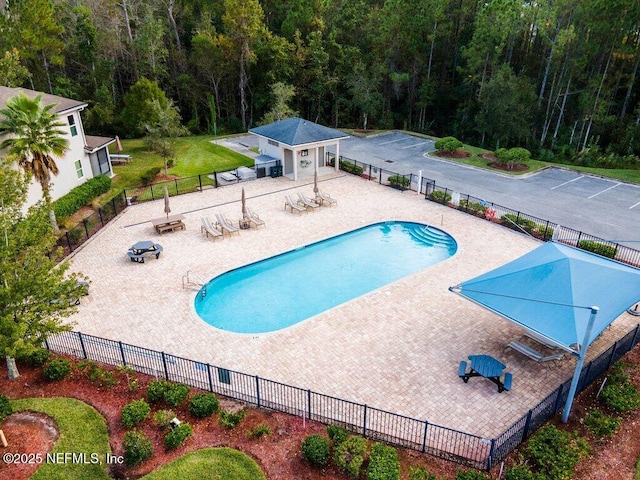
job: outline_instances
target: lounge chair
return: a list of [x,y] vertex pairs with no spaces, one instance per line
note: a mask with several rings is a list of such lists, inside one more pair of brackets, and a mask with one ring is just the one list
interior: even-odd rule
[[239,233],[239,229],[232,225],[224,216],[220,214],[216,214],[217,222],[218,225],[223,233],[227,232],[228,234],[235,233]]
[[556,361],[561,360],[565,357],[562,353],[557,354],[545,355],[531,347],[520,342],[516,340],[512,340],[507,346],[507,348],[511,348],[519,352],[533,360],[538,363],[542,363],[550,361]]
[[300,206],[292,199],[290,195],[286,195],[285,198],[285,202],[284,206],[285,210],[289,208],[291,212],[302,213],[307,213],[307,209]]
[[223,233],[219,230],[211,223],[210,219],[206,217],[202,217],[201,220],[202,221],[201,232],[206,233],[207,239],[211,235],[214,239],[219,238],[223,238]]
[[303,206],[309,210],[309,209],[314,210],[320,206],[319,204],[312,200],[307,198],[304,194],[300,193],[298,193],[299,200],[297,204]]
[[257,227],[264,226],[266,225],[264,221],[252,210],[248,207],[246,208],[247,212],[247,220],[251,223],[252,223]]
[[321,203],[323,206],[326,202],[330,206],[337,205],[337,200],[332,197],[329,194],[322,192],[319,188],[315,198],[315,201]]

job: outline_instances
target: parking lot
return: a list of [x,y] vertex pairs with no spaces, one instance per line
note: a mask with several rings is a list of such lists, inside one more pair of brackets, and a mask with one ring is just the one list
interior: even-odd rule
[[[364,138],[352,137],[340,142],[340,154],[345,157],[399,174],[417,174],[421,170],[423,177],[434,180],[439,187],[481,198],[490,203],[494,203],[608,240],[640,250],[640,185],[626,183],[590,175],[560,167],[551,167],[534,173],[515,176],[456,163],[429,155],[435,150],[434,141],[400,132],[389,132]],[[249,147],[258,145],[256,136],[249,135],[227,139],[225,145],[252,156]]]

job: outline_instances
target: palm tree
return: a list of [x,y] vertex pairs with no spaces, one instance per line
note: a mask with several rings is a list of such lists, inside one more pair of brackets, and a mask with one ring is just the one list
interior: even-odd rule
[[[58,116],[51,111],[55,104],[42,105],[41,94],[32,99],[21,93],[6,102],[6,108],[0,110],[0,130],[11,135],[0,144],[0,149],[8,149],[8,154],[13,155],[18,159],[18,164],[26,173],[34,176],[41,186],[45,202],[50,203],[51,175],[57,175],[59,171],[53,156],[62,157],[68,148],[68,141],[64,136],[64,132],[58,128],[66,125],[58,121]],[[52,208],[50,216],[55,233],[59,232]]]

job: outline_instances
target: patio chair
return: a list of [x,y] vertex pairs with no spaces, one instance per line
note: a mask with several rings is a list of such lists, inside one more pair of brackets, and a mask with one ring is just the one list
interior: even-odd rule
[[252,223],[257,227],[264,226],[266,225],[264,221],[251,209],[248,207],[246,208],[247,212],[248,220]]
[[202,223],[201,228],[201,232],[206,233],[207,239],[211,235],[215,239],[219,238],[223,238],[223,233],[219,230],[213,225],[208,217],[202,217],[201,219]]
[[239,229],[234,226],[221,214],[216,214],[217,222],[217,224],[220,228],[223,234],[226,232],[229,234],[235,233],[239,233]]
[[320,203],[323,205],[328,202],[329,206],[337,205],[337,200],[332,197],[329,194],[322,192],[319,188],[315,198],[315,201]]
[[299,199],[298,204],[299,205],[303,206],[309,210],[309,209],[313,211],[320,206],[319,204],[312,200],[307,198],[305,195],[299,192],[298,195],[297,193]]
[[285,210],[289,208],[291,212],[300,213],[307,213],[307,209],[300,206],[292,199],[290,195],[286,195],[285,198],[285,202],[284,206]]

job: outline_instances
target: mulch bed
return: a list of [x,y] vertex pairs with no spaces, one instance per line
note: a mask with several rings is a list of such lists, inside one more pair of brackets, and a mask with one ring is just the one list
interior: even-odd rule
[[454,152],[440,151],[436,151],[435,154],[436,156],[444,158],[466,158],[471,156],[471,153],[467,152],[463,150],[459,150]]

